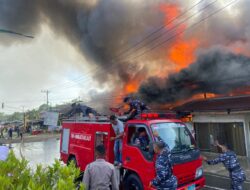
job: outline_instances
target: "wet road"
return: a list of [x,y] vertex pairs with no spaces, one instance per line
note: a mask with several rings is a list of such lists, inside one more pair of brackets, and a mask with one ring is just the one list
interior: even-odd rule
[[29,161],[30,166],[34,169],[37,164],[42,164],[43,166],[47,165],[51,165],[53,164],[55,159],[59,159],[60,157],[60,152],[59,154],[60,148],[60,141],[56,139],[51,139],[41,142],[35,142],[20,144],[13,144],[12,146],[15,153],[18,158],[21,158],[21,152],[25,159]]

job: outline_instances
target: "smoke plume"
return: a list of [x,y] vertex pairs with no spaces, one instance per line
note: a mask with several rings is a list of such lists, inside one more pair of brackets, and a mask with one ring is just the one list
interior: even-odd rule
[[[42,24],[48,25],[58,36],[58,38],[65,38],[76,47],[89,62],[94,65],[92,73],[96,74],[95,79],[103,83],[112,78],[115,83],[120,84],[130,79],[131,68],[127,66],[135,63],[122,58],[116,56],[123,50],[127,48],[138,40],[140,40],[138,36],[153,30],[163,22],[163,15],[159,10],[159,4],[165,0],[152,0],[144,1],[124,0],[120,1],[114,0],[86,0],[82,1],[78,0],[2,0],[0,3],[0,28],[3,28],[34,36],[40,32]],[[7,44],[14,43],[8,37],[1,41]],[[133,72],[139,71],[141,67],[135,65]],[[21,38],[19,42],[24,42]],[[97,69],[94,68],[97,64]]]
[[142,97],[149,103],[155,102],[160,103],[169,103],[174,102],[192,97],[194,95],[202,93],[227,94],[227,93],[240,88],[245,87],[250,85],[250,58],[243,55],[236,54],[228,52],[219,48],[213,48],[204,52],[203,52],[198,56],[197,61],[192,64],[187,68],[180,71],[179,73],[173,74],[164,79],[158,78],[156,77],[148,79],[148,81],[141,85],[139,92]]
[[[207,93],[224,94],[241,87],[249,85],[247,75],[249,71],[248,60],[250,45],[249,0],[238,1],[233,7],[229,7],[218,14],[208,19],[204,19],[197,27],[184,33],[186,28],[222,7],[227,5],[228,1],[216,1],[211,6],[179,26],[176,30],[161,36],[158,40],[143,44],[138,52],[134,49],[128,53],[123,54],[128,49],[161,26],[166,25],[160,33],[164,33],[171,28],[167,23],[194,5],[194,1],[154,0],[68,0],[0,0],[0,28],[34,36],[40,32],[43,25],[49,26],[58,37],[66,39],[87,59],[93,69],[91,73],[100,84],[108,85],[117,92],[117,88],[122,89],[139,89],[139,94],[148,102],[167,103],[190,97],[199,93]],[[174,26],[208,5],[211,1],[205,0],[170,25]],[[6,37],[0,40],[7,45],[11,45],[18,40],[13,41]],[[243,55],[238,55],[213,48],[218,46]],[[146,52],[141,58],[133,59],[138,55],[151,48],[155,50]],[[164,41],[169,42],[159,47],[155,47],[156,43]],[[209,48],[211,49],[198,55],[197,59],[196,53]],[[172,36],[181,31],[184,34],[174,37]],[[163,7],[171,3],[171,7]],[[19,42],[26,42],[20,38]],[[144,82],[140,87],[140,82],[144,80]],[[192,61],[192,65],[188,66]]]

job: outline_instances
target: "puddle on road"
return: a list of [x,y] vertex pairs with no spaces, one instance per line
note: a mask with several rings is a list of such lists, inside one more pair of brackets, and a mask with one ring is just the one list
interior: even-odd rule
[[41,164],[44,166],[53,164],[55,159],[59,159],[60,157],[60,140],[54,139],[50,139],[42,142],[35,142],[20,144],[21,143],[15,144],[12,145],[12,146],[16,156],[19,158],[21,158],[20,149],[21,149],[22,154],[25,158],[25,159],[29,161],[29,165],[34,169],[37,164]]

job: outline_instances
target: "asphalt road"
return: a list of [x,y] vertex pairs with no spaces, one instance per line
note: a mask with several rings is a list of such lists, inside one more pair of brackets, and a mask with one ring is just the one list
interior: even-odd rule
[[[205,186],[204,190],[229,190],[230,188],[230,179],[228,177],[218,176],[220,175],[210,174],[206,173],[205,175],[206,179],[206,188]],[[242,189],[246,190],[250,190],[250,181],[248,181],[244,183],[244,188]]]

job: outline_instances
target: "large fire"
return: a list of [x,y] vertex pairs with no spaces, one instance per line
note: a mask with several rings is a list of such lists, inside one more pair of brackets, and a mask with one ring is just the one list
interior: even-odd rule
[[[174,70],[173,68],[172,73],[177,72],[187,67],[196,60],[196,51],[202,44],[202,40],[201,42],[197,36],[187,37],[184,31],[188,28],[186,23],[179,24],[180,22],[178,18],[182,13],[180,7],[175,3],[171,4],[163,4],[160,6],[160,10],[165,16],[165,30],[170,31],[169,37],[176,35],[169,43],[166,49],[166,68],[170,62],[175,65]],[[124,86],[122,90],[119,94],[127,94],[136,93],[141,83],[148,77],[146,74],[142,76],[139,74],[141,76],[136,76],[130,79]],[[203,92],[205,93],[198,94],[194,96],[187,100],[183,100],[178,102],[175,102],[171,105],[161,105],[164,109],[176,106],[184,103],[188,101],[193,100],[207,98],[213,98],[219,95]],[[243,51],[245,50],[240,46],[233,46],[228,48],[235,53],[250,54]],[[161,67],[160,74],[159,76],[159,71],[152,73],[159,77],[168,75],[170,70],[166,71]],[[245,90],[236,90],[228,95],[241,93],[245,94]],[[249,89],[246,90],[250,93]]]
[[[171,62],[175,64],[175,70],[172,72],[180,71],[181,69],[186,67],[195,60],[195,52],[199,44],[197,39],[185,39],[184,35],[179,35],[173,42],[170,47],[170,48],[166,50],[167,54],[166,60],[166,64],[170,59]],[[165,16],[165,30],[173,31],[171,35],[182,32],[186,29],[186,25],[184,24],[178,24],[178,19],[176,19],[181,13],[181,11],[178,5],[174,3],[172,4],[162,4],[159,9]],[[124,94],[128,94],[135,93],[138,89],[141,83],[147,76],[145,75],[143,76],[139,76],[133,77],[133,80],[129,80],[124,86],[123,92]],[[164,76],[168,73],[162,73],[162,70],[161,72],[161,76]],[[158,75],[159,77],[159,73],[155,73]],[[178,27],[174,26],[178,25]]]
[[[179,35],[171,44],[169,49],[166,49],[167,54],[166,61],[166,65],[169,61],[175,64],[175,69],[171,72],[177,72],[186,67],[195,60],[195,52],[198,46],[198,40],[194,39],[185,39],[185,35]],[[178,19],[176,19],[181,13],[181,11],[178,5],[174,3],[172,4],[162,4],[159,9],[165,16],[165,30],[168,31],[172,31],[171,35],[174,35],[178,33],[182,32],[186,29],[186,25],[184,24],[178,24]],[[124,86],[122,90],[120,90],[119,94],[129,94],[136,93],[142,81],[143,82],[147,77],[147,75],[143,75],[143,77],[140,73],[139,75],[131,78]],[[160,72],[162,76],[166,76],[167,72],[166,74],[163,68]],[[155,73],[158,77],[159,75],[159,71]],[[178,27],[175,26],[178,25]]]

